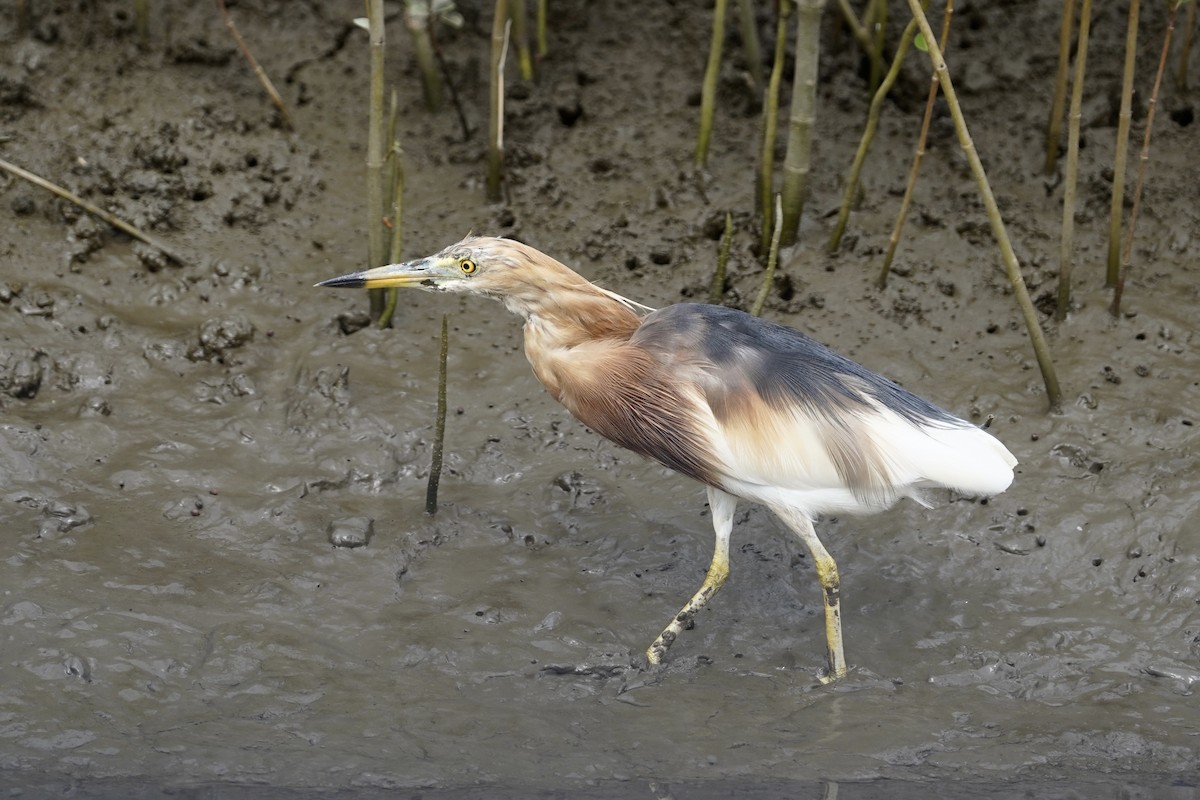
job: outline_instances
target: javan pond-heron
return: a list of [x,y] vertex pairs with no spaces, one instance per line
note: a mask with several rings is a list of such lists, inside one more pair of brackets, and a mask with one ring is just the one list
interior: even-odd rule
[[941,487],[972,495],[996,495],[1011,485],[1016,459],[996,438],[796,331],[723,306],[678,304],[654,311],[591,283],[556,260],[523,243],[501,238],[469,237],[432,256],[345,275],[317,284],[328,287],[416,287],[434,291],[471,293],[495,298],[524,319],[524,350],[538,380],[577,419],[611,441],[705,484],[716,535],[714,554],[703,584],[646,651],[650,664],[659,664],[674,641],[728,578],[730,540],[736,504],[740,498],[767,506],[799,537],[812,556],[823,594],[829,680],[847,673],[842,643],[839,576],[836,564],[818,538],[812,521],[822,513],[857,514],[882,511],[904,496],[921,502],[920,490]]

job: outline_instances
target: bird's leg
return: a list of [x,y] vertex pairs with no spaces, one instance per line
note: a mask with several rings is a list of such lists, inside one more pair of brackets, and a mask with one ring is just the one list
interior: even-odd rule
[[716,488],[708,487],[709,504],[716,536],[713,557],[701,587],[676,615],[646,651],[646,657],[651,665],[657,665],[661,663],[667,651],[683,629],[689,625],[697,612],[719,591],[728,579],[729,571],[729,546],[734,512],[737,502],[736,497]]
[[812,556],[821,588],[825,615],[828,662],[828,674],[822,678],[822,682],[828,683],[846,676],[847,670],[843,649],[840,608],[840,582],[837,565],[817,536],[811,520],[806,514],[790,508],[772,507],[773,511],[799,536]]

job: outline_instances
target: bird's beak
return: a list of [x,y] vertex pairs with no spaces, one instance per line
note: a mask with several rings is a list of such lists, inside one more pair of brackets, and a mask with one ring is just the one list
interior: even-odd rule
[[315,286],[335,288],[367,288],[414,287],[436,289],[445,279],[458,276],[458,270],[451,261],[431,257],[414,261],[378,267],[321,281]]

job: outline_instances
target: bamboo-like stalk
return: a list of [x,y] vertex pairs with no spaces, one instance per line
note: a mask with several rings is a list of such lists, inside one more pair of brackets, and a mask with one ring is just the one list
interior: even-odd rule
[[[899,243],[915,189],[921,163],[925,153],[925,149],[939,87],[939,77],[936,70],[932,72],[926,106],[918,139],[915,149],[904,196],[901,203],[889,242],[878,280],[879,289],[885,287],[893,260]],[[954,0],[947,0],[944,11],[940,42],[941,50],[944,56],[948,43],[948,35],[954,10]]]
[[739,28],[745,56],[756,95],[761,97],[764,90],[764,76],[762,64],[762,53],[757,24],[755,19],[754,0],[738,0],[738,12]]
[[1070,307],[1073,237],[1079,158],[1079,144],[1082,110],[1083,84],[1085,78],[1091,14],[1091,0],[1081,0],[1078,40],[1068,123],[1067,160],[1064,181],[1063,212],[1060,252],[1060,264],[1055,317],[1058,322],[1065,320]]
[[1192,0],[1188,5],[1184,26],[1183,38],[1179,55],[1179,60],[1177,76],[1177,92],[1186,93],[1188,89],[1188,72],[1192,42],[1196,26],[1197,4],[1196,0]]
[[432,22],[431,17],[430,0],[406,0],[404,8],[404,21],[413,41],[414,53],[422,79],[422,87],[426,108],[431,111],[439,110],[443,102],[443,87],[441,75],[436,62],[430,31]]
[[548,0],[538,0],[536,16],[536,28],[537,56],[539,61],[545,59],[549,54],[547,23],[548,11]]
[[793,92],[789,126],[788,145],[783,169],[782,214],[782,244],[791,245],[796,241],[800,219],[809,189],[808,180],[810,170],[812,132],[815,114],[820,42],[820,20],[825,0],[797,0],[797,32],[793,81]]
[[[399,263],[401,259],[403,240],[402,218],[404,177],[403,158],[398,126],[398,102],[397,91],[393,89],[390,96],[388,133],[389,145],[387,159],[388,182],[390,189],[388,199],[390,207],[390,240],[387,263]],[[390,327],[398,304],[399,290],[394,287],[386,290],[385,304],[377,324],[381,328]]]
[[295,125],[285,103],[264,70],[254,57],[248,46],[242,37],[226,7],[224,0],[216,0],[217,5],[227,27],[240,51],[280,114],[281,121],[288,130],[295,130]]
[[0,159],[0,169],[42,188],[71,203],[125,233],[155,248],[177,264],[181,266],[188,264],[189,260],[173,248],[158,238],[142,231],[134,226],[62,187],[3,159]]
[[827,246],[827,252],[831,254],[836,253],[840,245],[840,241],[845,231],[854,197],[858,193],[862,167],[876,131],[883,102],[898,77],[901,67],[913,40],[917,25],[916,19],[910,21],[904,30],[888,73],[878,87],[870,104],[867,121],[844,190],[843,200],[835,226]]
[[[370,68],[368,138],[365,162],[367,183],[367,210],[368,266],[373,268],[385,264],[386,251],[384,222],[385,212],[384,189],[384,102],[385,34],[383,0],[368,0],[368,21]],[[379,289],[368,290],[370,319],[377,322],[382,316],[386,305],[386,291]]]
[[1149,156],[1151,136],[1157,103],[1166,66],[1179,6],[1182,0],[1169,0],[1169,9],[1167,23],[1161,54],[1149,101],[1142,148],[1139,156],[1138,169],[1128,227],[1123,249],[1122,268],[1115,287],[1110,312],[1115,317],[1119,317],[1124,287],[1131,267],[1132,250]]
[[775,198],[774,210],[775,218],[774,231],[772,236],[765,275],[757,297],[750,313],[754,316],[760,316],[764,308],[776,271],[781,240],[782,218],[783,214],[781,197],[777,194]]
[[773,63],[764,101],[759,171],[757,180],[756,209],[761,218],[760,253],[767,252],[774,228],[771,208],[774,191],[773,180],[779,97],[779,92],[784,64],[787,39],[787,27],[792,0],[783,0],[777,3],[778,15]]
[[976,180],[995,237],[999,245],[1003,262],[1028,332],[1046,389],[1050,409],[1061,408],[1062,394],[1053,363],[1017,260],[984,169],[973,143],[952,83],[947,65],[936,42],[919,0],[906,0],[920,28],[927,45],[931,62],[938,74],[942,91],[953,119],[958,137]]
[[723,41],[725,34],[725,23],[727,0],[715,0],[710,48],[701,93],[701,113],[698,140],[695,153],[695,164],[701,168],[706,166],[709,151],[715,112],[715,101]]
[[733,222],[731,212],[726,212],[723,233],[720,243],[716,268],[711,283],[709,297],[709,304],[719,305],[724,295],[728,261],[733,237]]
[[504,166],[503,132],[504,110],[504,70],[511,22],[507,13],[507,0],[496,0],[492,32],[491,49],[489,131],[489,152],[487,182],[487,199],[494,203],[502,199],[502,186]]
[[528,81],[534,78],[533,63],[529,41],[525,0],[508,0],[509,13],[512,21],[512,37],[517,50],[519,73],[522,79]]
[[1132,100],[1137,44],[1137,34],[1140,0],[1130,0],[1127,23],[1126,47],[1122,89],[1114,163],[1109,225],[1109,237],[1107,255],[1106,286],[1112,288],[1116,286],[1119,276],[1122,221],[1127,153],[1132,115]]
[[1063,0],[1059,40],[1058,61],[1052,105],[1047,130],[1044,170],[1045,174],[1052,174],[1056,169],[1064,108],[1066,100],[1067,79],[1069,75],[1071,35],[1073,31],[1076,0]]
[[439,371],[435,436],[432,449],[430,472],[428,477],[425,510],[427,514],[434,515],[437,510],[437,498],[443,464],[444,443],[447,409],[448,316],[443,313],[439,352]]

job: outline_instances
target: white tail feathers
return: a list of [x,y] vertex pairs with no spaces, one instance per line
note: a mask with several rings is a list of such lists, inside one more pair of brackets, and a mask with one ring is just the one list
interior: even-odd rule
[[967,495],[988,496],[1003,492],[1011,485],[1017,460],[999,440],[980,428],[964,423],[962,427],[920,426],[913,428],[913,436],[905,437],[904,466],[919,475],[914,484],[920,486],[949,488]]

